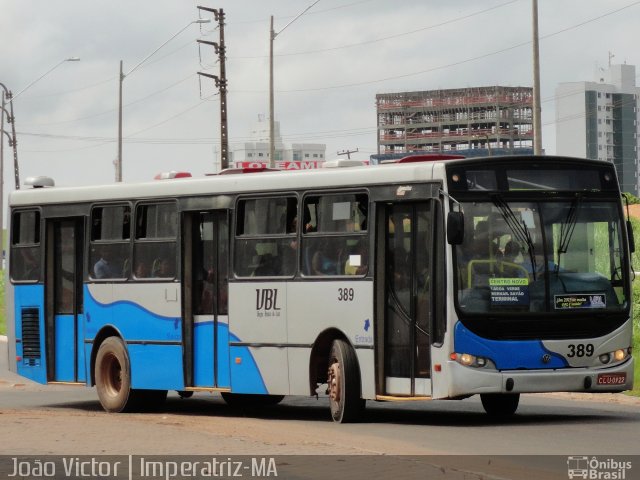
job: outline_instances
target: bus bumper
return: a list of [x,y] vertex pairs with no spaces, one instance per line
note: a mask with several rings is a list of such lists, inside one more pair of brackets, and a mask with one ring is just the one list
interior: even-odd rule
[[499,371],[463,366],[456,362],[448,362],[448,370],[450,378],[449,398],[475,394],[490,393],[531,393],[554,392],[620,392],[633,388],[634,361],[633,356],[623,363],[614,367],[595,370],[586,368],[570,368],[554,370],[511,370]]

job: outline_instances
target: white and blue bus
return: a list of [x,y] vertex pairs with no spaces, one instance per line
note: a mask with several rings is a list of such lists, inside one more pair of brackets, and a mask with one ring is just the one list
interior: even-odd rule
[[228,403],[274,404],[287,395],[327,396],[333,421],[344,422],[357,419],[367,400],[462,399],[478,393],[488,414],[507,415],[516,412],[521,392],[619,392],[633,387],[630,251],[633,247],[614,167],[611,163],[558,157],[512,157],[472,159],[414,158],[394,164],[293,172],[268,172],[74,188],[43,187],[19,190],[10,196],[10,244],[8,296],[10,369],[38,383],[95,385],[101,404],[109,413],[157,407],[172,389],[186,396],[198,391],[219,392]]

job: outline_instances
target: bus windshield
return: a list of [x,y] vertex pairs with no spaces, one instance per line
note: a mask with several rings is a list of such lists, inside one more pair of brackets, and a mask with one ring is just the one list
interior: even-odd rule
[[626,311],[628,307],[626,260],[624,256],[620,214],[616,202],[585,198],[579,195],[565,200],[541,201],[506,201],[501,194],[492,194],[487,201],[465,202],[461,204],[465,217],[465,241],[455,249],[455,262],[457,303],[461,314],[492,315],[520,313],[537,314],[545,313],[545,317],[584,313],[588,315]]

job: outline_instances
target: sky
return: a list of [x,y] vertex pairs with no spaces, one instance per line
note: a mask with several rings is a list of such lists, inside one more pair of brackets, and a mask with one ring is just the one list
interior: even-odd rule
[[[196,177],[219,170],[220,144],[219,96],[212,80],[198,76],[197,71],[219,75],[219,67],[212,46],[199,48],[196,39],[218,42],[219,31],[211,13],[198,10],[197,5],[224,9],[227,54],[229,149],[240,153],[259,117],[268,115],[269,18],[272,14],[277,35],[274,44],[275,114],[285,143],[325,143],[327,159],[337,158],[338,150],[359,150],[351,158],[366,159],[376,152],[376,93],[500,85],[533,86],[531,0],[321,0],[288,26],[313,0],[122,0],[0,0],[0,82],[15,94],[30,86],[14,100],[21,182],[28,176],[47,175],[63,186],[106,184],[115,182],[114,161],[117,155],[118,77],[120,59],[126,73],[180,30],[185,29],[125,78],[123,85],[123,180],[127,182],[151,180],[157,173],[171,170],[190,171]],[[543,147],[549,155],[555,153],[555,89],[559,82],[594,81],[598,69],[613,63],[640,64],[639,38],[640,0],[539,0],[539,16]],[[5,141],[4,194],[14,189],[12,152]],[[199,18],[212,18],[211,24],[185,26]],[[69,57],[80,57],[80,62],[63,62]]]

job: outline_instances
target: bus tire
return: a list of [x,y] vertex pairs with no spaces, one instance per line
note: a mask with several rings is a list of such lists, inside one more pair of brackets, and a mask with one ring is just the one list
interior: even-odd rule
[[137,396],[131,388],[130,364],[128,354],[124,342],[118,337],[113,336],[105,339],[100,346],[97,353],[95,363],[95,378],[96,388],[101,405],[108,412],[115,413],[133,410],[137,403]]
[[504,417],[512,415],[516,412],[519,404],[520,394],[481,394],[481,402],[486,413],[491,416],[498,417]]
[[258,407],[275,405],[279,403],[284,399],[284,395],[238,394],[227,392],[220,392],[223,399],[229,406],[238,407]]
[[327,391],[329,395],[331,416],[336,423],[345,423],[357,421],[364,407],[364,402],[361,398],[360,375],[356,354],[351,346],[345,340],[337,339],[333,341],[330,353],[328,365]]

